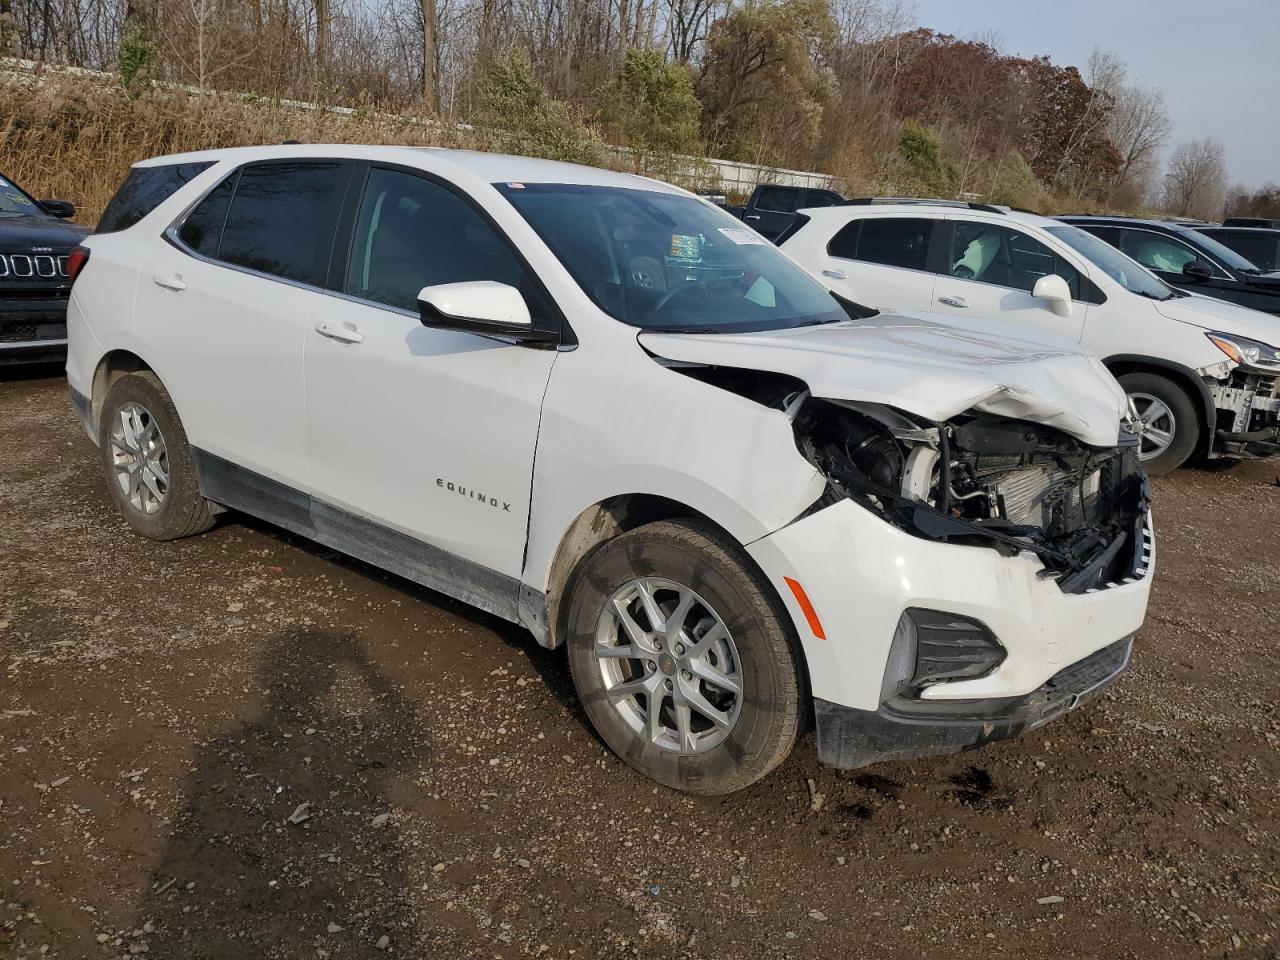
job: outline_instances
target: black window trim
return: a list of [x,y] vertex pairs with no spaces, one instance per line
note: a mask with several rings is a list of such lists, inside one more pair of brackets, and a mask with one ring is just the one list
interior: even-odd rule
[[[449,190],[473,208],[490,226],[501,241],[507,244],[522,267],[538,286],[553,313],[551,321],[559,324],[559,348],[575,347],[578,341],[561,308],[517,246],[474,198],[448,181],[423,169],[407,165],[346,157],[301,156],[247,161],[238,165],[199,194],[161,233],[164,240],[184,254],[205,263],[353,303],[415,318],[419,316],[417,312],[349,294],[343,290],[351,248],[354,241],[355,223],[370,168],[394,170],[427,179]],[[207,256],[192,249],[179,237],[179,231],[192,212],[212,191],[232,177],[236,180],[224,219],[229,215],[241,173],[245,168],[299,162],[337,162],[349,167],[349,177],[335,226],[333,240],[323,286],[280,276]],[[222,246],[219,234],[218,253]]]

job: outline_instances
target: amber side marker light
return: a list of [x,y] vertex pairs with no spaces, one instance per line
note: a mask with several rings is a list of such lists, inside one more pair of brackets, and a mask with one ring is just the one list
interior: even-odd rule
[[820,640],[825,640],[826,636],[821,623],[814,608],[803,587],[798,581],[784,576],[784,580],[792,592],[806,619],[813,635]]

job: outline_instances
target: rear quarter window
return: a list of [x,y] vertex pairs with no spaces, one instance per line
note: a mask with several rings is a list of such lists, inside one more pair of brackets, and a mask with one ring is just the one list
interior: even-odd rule
[[132,168],[102,214],[95,232],[100,234],[122,231],[134,225],[191,180],[213,165],[213,161]]

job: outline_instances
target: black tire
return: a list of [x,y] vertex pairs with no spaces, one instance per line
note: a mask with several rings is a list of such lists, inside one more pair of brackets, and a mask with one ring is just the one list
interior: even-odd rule
[[[1172,440],[1164,451],[1156,456],[1142,460],[1142,466],[1149,475],[1156,476],[1166,474],[1183,465],[1195,451],[1201,435],[1201,424],[1194,402],[1185,389],[1169,378],[1157,374],[1141,373],[1122,374],[1117,380],[1131,398],[1136,395],[1156,398],[1168,408],[1172,415],[1174,428]],[[1148,441],[1143,440],[1143,450],[1147,449]]]
[[[569,601],[567,643],[571,673],[583,706],[600,736],[625,761],[647,777],[672,788],[700,794],[724,794],[739,790],[764,777],[784,760],[793,747],[801,722],[803,697],[808,696],[798,646],[786,614],[772,590],[737,545],[712,528],[691,522],[663,521],[640,527],[602,545],[586,559],[572,586]],[[742,693],[738,696],[736,721],[723,740],[701,752],[683,753],[658,745],[632,727],[610,700],[595,651],[597,626],[611,597],[626,585],[646,577],[665,578],[690,588],[722,620],[736,650]],[[660,677],[668,668],[675,684],[691,677],[675,663],[662,664],[659,657],[650,676]],[[663,707],[674,728],[674,701],[664,700]]]
[[[109,494],[127,523],[139,534],[155,540],[173,540],[204,532],[214,524],[215,506],[201,495],[187,437],[171,398],[157,377],[148,371],[126,374],[111,386],[103,403],[98,429],[100,458]],[[164,453],[160,461],[167,470],[167,484],[156,481],[163,495],[156,510],[149,513],[134,502],[118,478],[116,458],[122,455],[113,443],[113,432],[119,423],[122,411],[130,403],[142,409],[141,422],[152,420],[163,441]]]

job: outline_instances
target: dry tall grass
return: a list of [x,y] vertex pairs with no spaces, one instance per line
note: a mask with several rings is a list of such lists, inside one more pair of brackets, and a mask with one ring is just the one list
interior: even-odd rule
[[146,157],[191,150],[298,140],[305,143],[348,142],[492,149],[492,137],[479,130],[427,124],[411,118],[358,110],[350,112],[307,108],[233,95],[194,96],[179,90],[149,88],[132,95],[116,83],[105,83],[96,78],[48,72],[40,78],[0,72],[0,169],[38,197],[73,200],[78,209],[77,220],[92,225],[132,164]]

